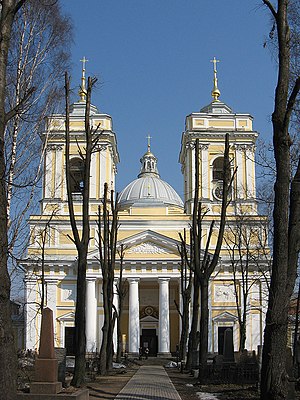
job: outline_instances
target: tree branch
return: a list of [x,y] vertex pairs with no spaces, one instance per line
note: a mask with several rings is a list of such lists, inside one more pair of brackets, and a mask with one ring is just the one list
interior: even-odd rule
[[297,80],[296,80],[292,91],[288,100],[286,111],[284,119],[284,126],[288,126],[289,125],[290,117],[294,107],[296,100],[298,94],[300,90],[300,76],[298,76]]
[[27,0],[19,0],[15,6],[14,10],[14,14],[16,14],[19,10],[25,3]]
[[22,108],[26,102],[28,100],[35,90],[35,88],[33,87],[28,90],[28,91],[17,105],[12,109],[5,114],[5,124],[16,115],[20,113]]
[[268,7],[275,19],[277,21],[278,14],[277,13],[274,7],[270,1],[268,0],[262,0],[264,4]]

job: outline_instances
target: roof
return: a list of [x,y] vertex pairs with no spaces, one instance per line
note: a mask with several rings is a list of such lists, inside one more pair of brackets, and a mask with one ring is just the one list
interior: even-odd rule
[[148,144],[148,150],[141,159],[141,171],[137,178],[126,186],[119,195],[118,203],[122,209],[135,205],[144,207],[162,205],[175,205],[183,208],[183,203],[180,197],[171,185],[161,179],[157,169],[157,159],[150,150],[150,146]]

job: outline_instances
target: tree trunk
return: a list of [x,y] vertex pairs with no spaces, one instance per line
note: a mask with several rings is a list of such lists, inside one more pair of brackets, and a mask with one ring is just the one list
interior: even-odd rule
[[190,298],[190,294],[184,293],[183,294],[183,304],[182,317],[181,321],[182,321],[181,335],[180,342],[180,352],[179,354],[180,360],[185,360],[186,356],[186,350],[188,337],[189,327],[189,316]]
[[7,267],[8,255],[8,242],[7,231],[8,227],[7,210],[7,198],[5,174],[6,169],[4,147],[4,143],[6,124],[5,102],[6,94],[6,73],[8,53],[12,26],[17,10],[23,3],[16,2],[15,0],[2,1],[2,7],[0,17],[0,361],[0,392],[3,400],[11,400],[15,399],[16,393],[16,382],[17,360],[11,318],[10,293],[10,280]]
[[115,317],[113,314],[113,306],[112,308],[113,300],[113,294],[114,276],[111,265],[108,267],[112,270],[109,273],[108,292],[108,313],[109,323],[108,330],[107,347],[106,351],[107,355],[106,366],[107,371],[108,371],[112,368],[113,356],[114,349],[113,346],[113,338],[115,321]]
[[241,352],[245,349],[246,339],[246,321],[243,320],[240,324],[240,334],[239,347],[239,351]]
[[77,295],[75,317],[75,365],[74,374],[72,382],[72,385],[76,387],[80,387],[83,382],[83,379],[85,375],[85,371],[86,363],[85,359],[86,343],[86,335],[85,330],[86,324],[85,301],[81,300],[86,298],[86,265],[87,253],[83,248],[78,254],[78,264],[77,287]]
[[103,276],[102,290],[103,292],[103,301],[104,319],[102,329],[102,341],[101,345],[100,356],[99,371],[100,375],[106,375],[107,371],[107,351],[108,341],[109,321],[110,317],[108,305],[107,287],[108,285],[107,278]]
[[276,179],[274,189],[275,194],[273,216],[274,225],[273,256],[272,271],[268,307],[266,318],[261,376],[261,400],[278,400],[286,397],[287,389],[287,378],[285,357],[287,343],[288,311],[289,303],[295,281],[296,271],[295,259],[290,260],[291,253],[298,254],[291,245],[292,234],[289,238],[290,171],[290,151],[289,122],[292,105],[291,96],[288,102],[288,95],[290,72],[290,33],[288,23],[288,0],[278,0],[277,12],[268,2],[265,2],[273,14],[276,23],[279,49],[278,56],[279,64],[277,85],[275,95],[274,111],[272,115],[274,153],[276,164]]
[[196,276],[194,274],[193,300],[192,321],[190,333],[189,332],[188,350],[186,366],[186,369],[189,370],[192,368],[192,362],[193,352],[198,350],[198,340],[197,333],[199,317],[199,282]]
[[121,362],[122,350],[122,338],[121,323],[121,319],[123,312],[123,300],[120,296],[119,298],[119,309],[117,321],[117,341],[118,339],[117,347],[116,362],[119,363]]
[[209,315],[208,300],[209,278],[205,279],[202,279],[200,283],[201,295],[201,304],[200,327],[200,333],[199,356],[199,381],[202,382],[205,375],[206,368],[207,364],[208,344],[208,333]]

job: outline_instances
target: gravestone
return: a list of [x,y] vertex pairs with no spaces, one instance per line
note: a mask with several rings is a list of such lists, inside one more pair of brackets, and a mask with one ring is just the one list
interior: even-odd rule
[[40,339],[39,353],[35,362],[35,376],[34,381],[30,385],[30,393],[17,394],[17,400],[29,399],[32,400],[54,400],[58,399],[63,400],[70,400],[74,399],[79,400],[89,400],[89,391],[86,389],[80,389],[73,393],[63,393],[62,388],[62,383],[58,381],[58,361],[55,355],[54,342],[53,313],[51,309],[45,308],[42,313],[42,317]]
[[65,384],[66,365],[66,348],[55,348],[55,355],[57,359],[58,363],[58,381],[62,383],[63,387]]
[[233,338],[233,334],[232,329],[229,328],[225,330],[224,335],[223,355],[223,358],[224,362],[234,362],[234,353]]
[[35,366],[35,378],[30,387],[30,393],[37,394],[57,394],[62,388],[61,382],[58,382],[58,362],[55,356],[54,345],[53,311],[49,308],[44,308],[42,314],[39,354],[36,359]]

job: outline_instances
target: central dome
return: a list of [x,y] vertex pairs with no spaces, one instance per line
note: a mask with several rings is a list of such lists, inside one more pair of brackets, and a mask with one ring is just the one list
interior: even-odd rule
[[157,206],[162,204],[183,207],[183,203],[180,197],[174,189],[166,182],[161,179],[157,169],[157,159],[150,150],[150,145],[148,145],[148,150],[140,160],[142,165],[140,174],[139,174],[137,179],[128,184],[120,193],[118,202],[121,209],[134,205],[139,206]]

